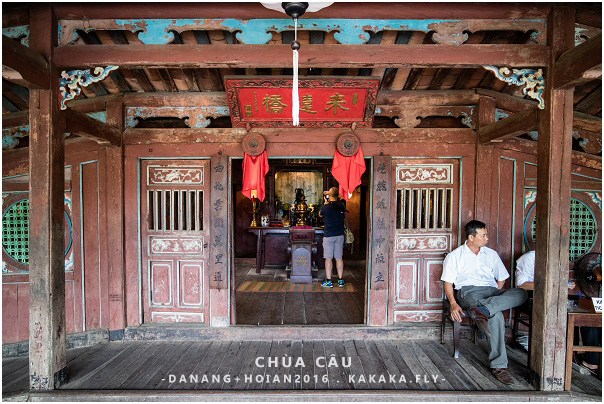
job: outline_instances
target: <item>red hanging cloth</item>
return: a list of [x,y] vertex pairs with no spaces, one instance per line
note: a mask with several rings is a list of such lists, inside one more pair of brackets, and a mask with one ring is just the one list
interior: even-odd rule
[[265,150],[260,155],[253,157],[244,152],[243,167],[243,188],[242,192],[244,196],[251,199],[251,190],[257,190],[257,198],[261,201],[263,201],[265,197],[265,176],[269,170],[268,158]]
[[361,184],[361,177],[366,168],[362,149],[359,145],[358,151],[355,155],[347,157],[335,150],[332,167],[332,175],[338,182],[340,195],[347,201],[351,196],[356,187]]

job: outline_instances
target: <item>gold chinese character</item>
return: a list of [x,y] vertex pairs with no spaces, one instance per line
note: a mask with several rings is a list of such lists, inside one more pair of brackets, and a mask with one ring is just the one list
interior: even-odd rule
[[302,96],[300,110],[311,114],[316,114],[316,111],[312,111],[312,96],[307,93],[308,94],[306,94]]
[[246,106],[245,104],[245,116],[248,117],[252,117],[252,108],[251,104],[247,104]]
[[354,93],[352,99],[352,104],[355,105],[358,103],[358,93]]
[[325,109],[326,113],[328,110],[333,109],[333,113],[335,116],[337,112],[337,108],[341,108],[343,110],[348,110],[349,108],[344,107],[340,104],[346,104],[346,101],[343,100],[343,95],[336,93],[335,95],[331,96],[330,97],[331,102],[327,102],[326,104],[330,106]]
[[287,105],[281,102],[282,98],[280,95],[273,95],[269,96],[268,93],[263,99],[262,105],[266,105],[266,113],[275,113],[282,114],[283,107],[287,107]]

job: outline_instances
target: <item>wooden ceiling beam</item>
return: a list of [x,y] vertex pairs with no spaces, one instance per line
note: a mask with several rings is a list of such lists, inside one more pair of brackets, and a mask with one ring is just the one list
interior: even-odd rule
[[480,144],[484,144],[492,142],[500,141],[520,135],[536,129],[538,120],[538,111],[536,107],[534,107],[519,112],[507,118],[482,126],[478,132],[478,139]]
[[2,64],[4,68],[1,75],[7,80],[31,89],[48,89],[50,85],[50,66],[43,56],[37,53],[13,39],[3,35],[2,38]]
[[[481,67],[485,65],[503,65],[511,67],[542,67],[547,65],[549,60],[549,47],[540,45],[495,45],[491,44],[463,45],[463,52],[459,45],[338,45],[308,44],[300,54],[299,67],[307,68],[425,67],[437,68],[470,67]],[[233,45],[229,44],[211,45],[180,44],[174,45],[134,45],[61,46],[55,49],[55,59],[57,66],[64,68],[79,66],[98,66],[117,65],[123,68],[141,67],[156,68],[162,67],[197,68],[291,68],[291,47],[287,45]]]
[[[496,107],[507,111],[516,112],[536,107],[537,102],[485,89],[476,89],[476,93],[480,95],[485,95],[494,98],[496,102]],[[596,117],[575,111],[573,114],[573,127],[580,128],[592,132],[602,132],[602,118]]]
[[121,132],[117,129],[92,118],[85,114],[68,108],[65,112],[66,116],[66,131],[84,138],[92,140],[99,144],[117,147],[121,146]]
[[602,34],[600,33],[581,44],[565,52],[554,64],[553,85],[555,89],[567,89],[572,88],[598,78],[602,76]]
[[[429,18],[442,19],[487,18],[491,19],[510,18],[546,18],[552,8],[550,3],[531,3],[525,4],[509,3],[474,4],[461,2],[435,3],[349,2],[336,2],[331,5],[310,15],[314,18],[353,18],[358,15],[368,19],[424,19]],[[144,7],[134,3],[112,3],[110,8],[100,3],[87,3],[85,9],[75,3],[56,3],[53,7],[59,19],[98,19],[107,18],[126,19],[131,18],[144,19],[175,18],[213,18],[222,19],[226,18],[243,19],[268,18],[288,18],[284,13],[268,9],[256,2],[234,2],[176,3],[154,3]]]

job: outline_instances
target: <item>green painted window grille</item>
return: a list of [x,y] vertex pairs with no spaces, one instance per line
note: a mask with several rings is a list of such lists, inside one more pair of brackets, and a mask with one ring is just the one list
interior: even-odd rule
[[23,264],[28,265],[29,259],[29,199],[21,199],[10,206],[5,211],[3,215],[2,236],[3,234],[3,249],[12,259]]
[[[572,198],[571,201],[570,228],[570,237],[569,260],[573,261],[581,257],[587,253],[592,249],[597,238],[597,219],[589,207],[578,199]],[[533,240],[536,240],[536,215],[532,223],[531,233]]]

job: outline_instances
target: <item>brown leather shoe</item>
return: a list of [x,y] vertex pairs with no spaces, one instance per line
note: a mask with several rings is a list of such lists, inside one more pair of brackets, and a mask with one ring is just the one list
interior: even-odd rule
[[491,335],[488,326],[488,317],[477,309],[476,307],[473,307],[467,310],[470,316],[475,322],[479,329],[484,333],[490,338]]
[[502,383],[508,385],[514,384],[514,381],[510,375],[506,368],[491,368],[491,371],[495,378]]

